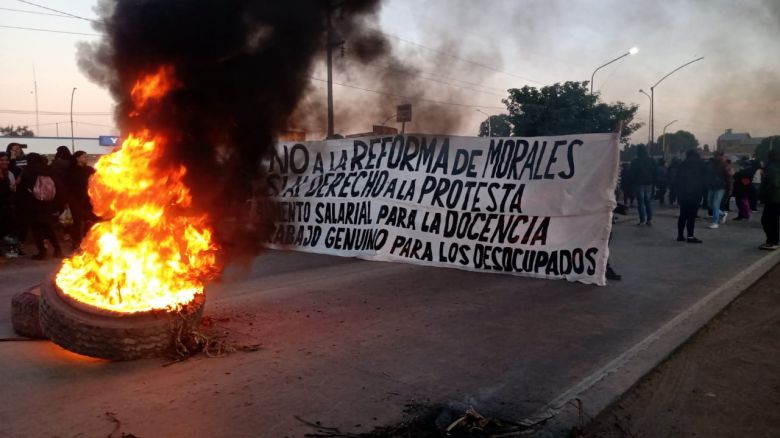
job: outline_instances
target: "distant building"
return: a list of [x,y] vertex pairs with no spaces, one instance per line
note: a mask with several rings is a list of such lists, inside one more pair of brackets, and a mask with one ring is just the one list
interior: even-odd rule
[[724,133],[719,136],[717,140],[717,150],[722,151],[728,156],[734,156],[741,157],[743,156],[752,157],[756,148],[764,138],[755,137],[751,137],[749,133],[735,133],[730,129],[726,129]]
[[5,151],[8,144],[12,142],[21,144],[26,155],[33,152],[45,155],[54,155],[58,146],[72,147],[76,150],[83,150],[90,155],[103,155],[109,153],[113,150],[113,146],[102,146],[99,138],[85,137],[76,137],[72,140],[71,137],[8,137],[2,136],[0,139],[1,150]]

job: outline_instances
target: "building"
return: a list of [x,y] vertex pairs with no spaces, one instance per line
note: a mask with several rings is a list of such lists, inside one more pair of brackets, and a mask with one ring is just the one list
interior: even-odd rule
[[756,148],[764,138],[755,137],[751,137],[749,133],[735,133],[730,129],[726,129],[724,133],[719,136],[717,140],[717,150],[722,151],[728,156],[735,156],[740,157],[744,156],[751,157],[753,156]]
[[112,151],[115,145],[101,145],[100,138],[84,137],[76,137],[72,139],[69,137],[6,137],[0,137],[0,144],[4,152],[8,144],[14,142],[23,145],[24,154],[35,152],[44,155],[54,155],[58,146],[66,146],[70,149],[72,147],[76,150],[83,150],[90,155],[103,155]]

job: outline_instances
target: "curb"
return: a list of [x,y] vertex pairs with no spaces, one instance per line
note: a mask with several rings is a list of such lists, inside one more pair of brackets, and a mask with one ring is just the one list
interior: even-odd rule
[[780,262],[780,250],[766,255],[705,296],[635,345],[590,375],[586,377],[556,397],[533,415],[523,420],[521,424],[543,424],[532,436],[539,437],[553,437],[568,436],[573,427],[582,428],[592,419],[617,400],[644,376],[668,357],[744,291],[750,287]]

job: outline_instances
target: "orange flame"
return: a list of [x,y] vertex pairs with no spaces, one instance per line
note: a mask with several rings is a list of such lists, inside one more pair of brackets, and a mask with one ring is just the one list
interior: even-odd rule
[[[159,162],[167,139],[162,135],[143,130],[129,135],[118,150],[102,157],[95,166],[96,172],[89,181],[89,194],[97,215],[106,219],[91,228],[81,245],[82,252],[65,260],[56,277],[56,283],[64,293],[79,301],[98,307],[120,312],[137,312],[155,309],[176,309],[192,300],[196,294],[203,292],[205,282],[214,278],[219,269],[216,262],[216,246],[212,239],[212,230],[205,215],[192,212],[190,191],[183,181],[187,170],[184,166],[161,168]],[[154,100],[162,98],[176,83],[172,68],[164,67],[135,83],[131,94],[137,110]]]

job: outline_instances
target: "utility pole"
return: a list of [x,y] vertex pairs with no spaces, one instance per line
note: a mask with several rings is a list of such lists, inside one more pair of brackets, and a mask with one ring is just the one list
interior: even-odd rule
[[71,152],[75,153],[75,146],[73,122],[73,101],[75,92],[77,88],[73,87],[71,96],[70,115],[71,135],[71,139],[72,145]]
[[333,49],[344,44],[343,40],[336,41],[335,34],[332,25],[332,13],[341,6],[341,2],[328,0],[328,4],[326,14],[326,52],[327,74],[327,95],[328,117],[328,125],[327,138],[331,139],[335,137],[334,120],[333,88],[332,65]]
[[40,135],[39,111],[38,100],[37,79],[34,62],[33,64],[33,68],[34,88],[35,102],[36,122],[36,135]]
[[327,112],[328,122],[327,139],[331,139],[334,138],[334,120],[333,97],[332,70],[332,52],[333,48],[332,35],[332,28],[331,17],[333,10],[333,6],[330,0],[328,2],[326,24],[326,51],[327,73]]

